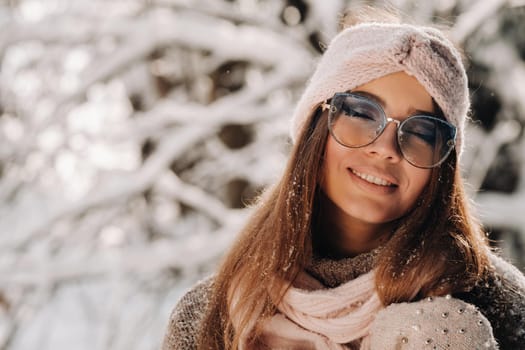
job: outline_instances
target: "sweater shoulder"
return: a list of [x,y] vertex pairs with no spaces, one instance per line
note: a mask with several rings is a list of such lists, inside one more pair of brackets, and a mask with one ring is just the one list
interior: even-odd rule
[[197,336],[201,329],[201,325],[205,317],[208,304],[213,283],[213,277],[209,277],[199,282],[183,295],[171,313],[162,346],[162,350],[192,350],[196,349]]
[[523,273],[515,266],[501,257],[494,253],[490,253],[489,257],[493,267],[493,273],[498,276],[504,280],[508,287],[521,292],[522,294],[525,293],[525,277]]
[[471,291],[457,296],[463,300],[476,306],[481,312],[490,322],[493,328],[494,335],[502,349],[517,349],[525,344],[525,276],[513,265],[494,253],[490,253],[491,268],[487,274],[479,281]]

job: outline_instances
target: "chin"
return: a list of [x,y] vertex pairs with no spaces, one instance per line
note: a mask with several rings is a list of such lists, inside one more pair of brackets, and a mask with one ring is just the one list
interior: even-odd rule
[[385,225],[389,224],[405,215],[405,212],[396,212],[376,210],[371,210],[361,206],[362,207],[356,208],[352,208],[348,210],[344,210],[345,214],[349,217],[351,217],[365,223],[373,225]]

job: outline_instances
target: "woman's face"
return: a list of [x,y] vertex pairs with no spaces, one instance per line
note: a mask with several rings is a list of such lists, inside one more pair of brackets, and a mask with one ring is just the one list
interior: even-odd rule
[[[321,186],[330,203],[328,217],[337,221],[335,224],[350,230],[357,225],[377,229],[406,214],[414,205],[430,179],[431,170],[414,167],[405,160],[399,150],[397,143],[395,123],[389,123],[381,135],[372,144],[359,148],[347,148],[341,145],[330,135],[327,140]],[[418,112],[434,112],[434,105],[431,97],[417,80],[403,72],[397,72],[372,81],[351,91],[362,93],[376,100],[383,108],[387,116],[401,121]]]

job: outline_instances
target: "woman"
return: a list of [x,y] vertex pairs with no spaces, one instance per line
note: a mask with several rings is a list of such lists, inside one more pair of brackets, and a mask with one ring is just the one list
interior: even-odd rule
[[469,104],[466,74],[458,52],[438,29],[393,22],[391,16],[379,15],[374,20],[351,23],[334,38],[323,55],[295,111],[292,122],[293,150],[282,178],[262,196],[256,210],[215,276],[199,284],[182,298],[173,313],[164,343],[164,349],[444,349],[525,349],[525,278],[517,269],[490,252],[484,232],[469,211],[460,175],[459,160],[464,143],[464,126]]

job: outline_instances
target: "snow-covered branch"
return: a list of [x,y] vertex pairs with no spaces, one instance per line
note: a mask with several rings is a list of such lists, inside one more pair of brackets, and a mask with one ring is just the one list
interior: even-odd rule
[[[347,2],[340,0],[314,1],[193,0],[153,0],[145,2],[78,0],[74,2],[20,0],[0,8],[0,169],[0,349],[15,350],[41,347],[126,350],[158,348],[170,310],[185,288],[214,269],[251,212],[248,206],[266,186],[275,181],[285,165],[288,148],[288,120],[317,59],[320,42],[326,43],[337,30],[339,14]],[[397,0],[393,3],[422,22],[439,18],[452,24],[452,38],[464,45],[469,60],[475,124],[468,125],[469,140],[462,159],[467,182],[486,226],[501,233],[502,246],[521,264],[523,254],[512,242],[524,242],[525,165],[523,129],[525,122],[525,66],[520,38],[525,21],[515,7],[520,1],[474,1],[420,2],[413,0]],[[2,314],[2,299],[11,307]],[[511,242],[506,232],[518,232]]]

